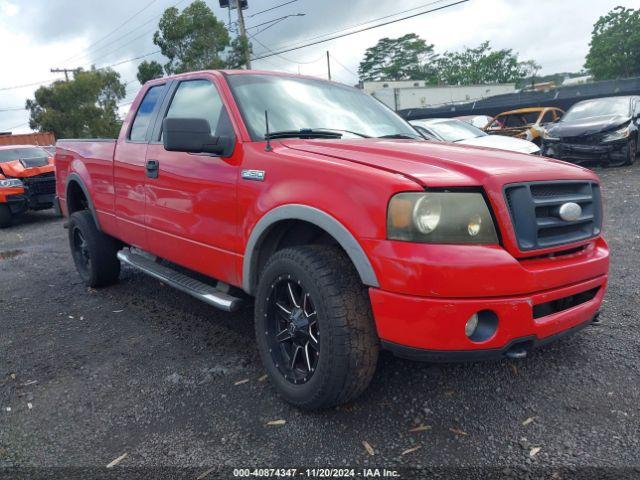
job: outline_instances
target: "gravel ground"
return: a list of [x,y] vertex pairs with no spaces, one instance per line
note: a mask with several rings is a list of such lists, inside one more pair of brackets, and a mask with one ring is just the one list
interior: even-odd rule
[[[606,235],[612,247],[612,272],[600,322],[523,360],[461,365],[416,364],[383,354],[371,388],[353,404],[318,413],[301,413],[281,401],[265,379],[253,339],[252,308],[233,314],[219,312],[132,269],[124,268],[120,284],[98,291],[85,288],[74,270],[61,221],[48,212],[29,214],[17,225],[0,233],[0,466],[103,466],[127,452],[117,468],[133,466],[190,466],[196,470],[215,465],[273,467],[300,466],[497,466],[501,467],[634,466],[640,473],[640,338],[636,313],[640,310],[640,282],[638,254],[640,249],[640,166],[600,171],[606,198]],[[267,426],[272,420],[286,420],[285,425]],[[369,443],[375,454],[369,456],[362,441]],[[422,431],[409,431],[424,424]]]

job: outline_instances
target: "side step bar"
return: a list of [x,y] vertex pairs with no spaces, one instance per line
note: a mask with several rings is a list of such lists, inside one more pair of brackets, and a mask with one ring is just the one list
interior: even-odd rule
[[200,281],[183,274],[169,267],[157,263],[142,255],[137,254],[127,249],[118,252],[117,256],[120,261],[137,269],[163,282],[208,304],[225,311],[232,312],[238,310],[242,303],[240,298],[234,297]]

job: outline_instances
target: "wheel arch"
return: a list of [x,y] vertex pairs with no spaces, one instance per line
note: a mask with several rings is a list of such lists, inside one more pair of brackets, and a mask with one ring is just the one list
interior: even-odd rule
[[303,222],[325,233],[342,248],[351,260],[363,284],[373,287],[378,287],[379,283],[374,270],[367,256],[357,240],[345,226],[336,219],[322,210],[304,205],[291,204],[277,207],[267,213],[257,222],[252,231],[247,242],[243,262],[243,276],[242,289],[249,294],[254,294],[261,267],[261,253],[262,249],[272,250],[265,240],[268,240],[279,226],[284,226],[293,222]]
[[76,211],[87,209],[91,212],[94,221],[98,230],[101,231],[100,225],[98,220],[97,213],[93,204],[89,191],[86,186],[80,175],[74,172],[69,174],[66,180],[65,191],[67,207],[67,211],[69,216]]

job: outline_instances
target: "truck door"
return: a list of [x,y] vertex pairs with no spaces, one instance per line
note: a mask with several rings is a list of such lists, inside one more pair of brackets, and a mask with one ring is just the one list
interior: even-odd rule
[[136,111],[126,134],[118,140],[114,154],[113,179],[115,194],[115,208],[119,237],[124,241],[134,246],[144,249],[148,247],[144,222],[145,206],[145,197],[144,190],[146,175],[145,159],[152,128],[166,88],[165,84],[151,86],[145,94]]
[[150,251],[156,255],[191,269],[229,283],[238,284],[236,265],[241,255],[238,251],[238,224],[236,202],[236,194],[238,171],[241,155],[241,145],[237,145],[232,158],[222,158],[206,154],[195,154],[167,151],[163,148],[161,125],[164,117],[192,118],[208,119],[212,134],[232,136],[237,139],[225,105],[212,78],[190,78],[172,84],[154,132],[155,138],[150,142],[146,156],[147,166],[156,170],[146,177],[146,211],[145,220]]

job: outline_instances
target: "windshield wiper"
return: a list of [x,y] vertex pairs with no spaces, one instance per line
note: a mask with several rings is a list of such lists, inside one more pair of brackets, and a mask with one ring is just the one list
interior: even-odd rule
[[423,139],[418,136],[412,136],[407,134],[397,133],[396,134],[392,134],[384,135],[376,138],[391,139],[407,139],[418,140]]
[[349,133],[364,138],[371,138],[367,135],[349,130],[340,129],[322,128],[305,128],[297,130],[287,130],[272,132],[265,135],[265,139],[274,139],[291,137],[295,137],[305,139],[312,139],[316,138],[337,139],[342,138],[343,134],[342,132]]

